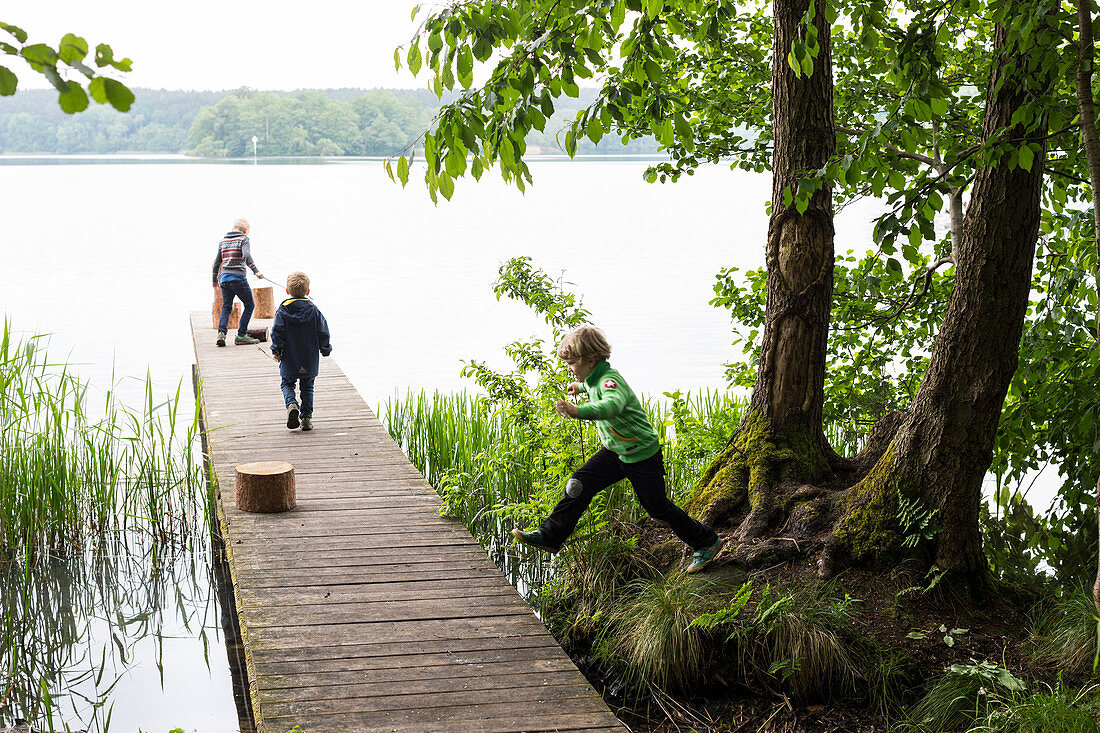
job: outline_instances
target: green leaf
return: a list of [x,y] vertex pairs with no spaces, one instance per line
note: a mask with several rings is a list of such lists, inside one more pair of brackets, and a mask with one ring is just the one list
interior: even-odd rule
[[394,49],[394,65],[395,71],[400,71],[402,62],[401,57],[401,50],[399,47]]
[[450,200],[454,192],[454,182],[450,175],[444,173],[439,175],[438,182],[439,190],[443,195],[445,199]]
[[94,99],[101,104],[110,103],[115,109],[125,112],[129,110],[135,98],[132,92],[123,84],[115,80],[102,77],[98,77],[89,82],[88,89]]
[[933,114],[939,117],[946,115],[948,108],[948,103],[945,99],[937,97],[930,98],[930,104]]
[[87,42],[82,38],[70,33],[65,35],[62,39],[58,49],[58,57],[66,64],[71,65],[75,62],[81,61],[87,56],[89,49]]
[[473,56],[470,48],[464,46],[458,54],[457,64],[458,78],[460,83],[463,87],[468,89],[473,83],[472,67],[473,67]]
[[10,96],[14,94],[17,88],[18,80],[15,74],[5,67],[0,66],[0,96]]
[[43,71],[44,67],[54,67],[58,61],[58,57],[55,51],[50,47],[44,44],[34,44],[21,48],[20,55],[37,71]]
[[409,172],[409,166],[408,159],[403,155],[399,157],[397,168],[397,176],[403,188],[407,184]]
[[664,0],[646,0],[646,8],[645,10],[647,19],[651,20],[657,16],[660,13],[664,6]]
[[1030,146],[1026,144],[1020,147],[1018,153],[1018,163],[1019,167],[1030,173],[1033,162],[1034,152]]
[[64,112],[71,114],[83,111],[88,107],[89,101],[87,96],[83,88],[75,82],[70,81],[66,82],[67,90],[59,94],[59,105]]
[[407,65],[412,74],[415,75],[419,72],[422,64],[422,56],[418,44],[414,43],[409,49],[407,57]]
[[131,61],[128,57],[121,60],[114,59],[112,48],[106,44],[98,44],[96,51],[96,65],[101,68],[109,66],[120,71],[128,72],[131,71]]
[[20,44],[25,43],[28,37],[26,32],[22,29],[16,26],[0,22],[0,29],[4,30],[15,38]]
[[481,177],[484,171],[484,166],[480,157],[475,156],[472,162],[471,169],[471,173],[475,180],[480,180]]
[[908,238],[909,244],[914,247],[919,247],[923,240],[919,227],[913,226],[909,228]]

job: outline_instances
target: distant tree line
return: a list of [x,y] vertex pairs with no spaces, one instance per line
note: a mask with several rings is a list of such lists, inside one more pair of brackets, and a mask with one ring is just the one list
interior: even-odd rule
[[[52,90],[23,90],[11,97],[0,98],[0,153],[99,154],[132,152],[149,153],[184,153],[200,157],[243,157],[253,155],[252,137],[257,137],[256,152],[261,156],[383,156],[397,154],[413,143],[432,123],[440,102],[429,90],[335,89],[321,91],[269,92],[242,89],[233,91],[201,92],[134,89],[136,99],[126,115],[106,106],[93,106],[78,116],[63,113]],[[543,133],[532,132],[527,144],[544,153],[561,152],[564,136],[560,129],[588,104],[595,90],[581,90],[580,99],[564,99]],[[632,141],[628,147],[609,137],[597,148],[589,142],[578,145],[578,153],[649,153],[658,150],[652,138]]]

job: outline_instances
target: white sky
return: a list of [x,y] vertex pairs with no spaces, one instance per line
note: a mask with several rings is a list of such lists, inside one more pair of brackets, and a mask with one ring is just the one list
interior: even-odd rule
[[[65,33],[74,33],[87,39],[93,55],[96,44],[109,43],[118,58],[128,57],[134,62],[131,74],[115,76],[131,87],[183,90],[226,90],[246,86],[263,90],[291,90],[305,88],[426,87],[427,76],[412,77],[406,70],[394,72],[393,49],[409,40],[423,16],[414,21],[409,17],[416,0],[317,0],[291,3],[284,0],[192,0],[187,3],[162,3],[145,0],[11,0],[0,5],[0,21],[23,28],[29,35],[28,42],[56,44]],[[10,63],[12,57],[0,54],[0,64],[9,65],[18,76],[21,88],[49,88],[48,81],[25,66]]]

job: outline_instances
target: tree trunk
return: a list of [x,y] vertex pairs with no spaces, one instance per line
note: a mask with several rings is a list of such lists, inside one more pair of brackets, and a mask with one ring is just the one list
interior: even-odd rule
[[[888,552],[897,541],[883,523],[897,525],[898,492],[922,511],[935,511],[939,529],[929,547],[934,564],[978,588],[985,582],[987,569],[982,553],[978,520],[983,479],[989,466],[1002,404],[1018,362],[1018,350],[1028,298],[1040,217],[1045,128],[1026,131],[1019,127],[1008,129],[1006,139],[1017,145],[1029,142],[1038,147],[1030,171],[1007,165],[1007,154],[996,164],[978,168],[956,256],[956,275],[943,326],[934,343],[927,371],[910,411],[888,451],[865,480],[853,487],[836,535],[856,559]],[[988,87],[983,134],[985,140],[1009,127],[1013,112],[1046,82],[1025,69],[1025,53],[1004,53],[1006,31],[999,27],[994,35],[998,59]]]
[[777,479],[812,481],[821,478],[833,453],[824,438],[822,423],[826,353],[832,300],[834,256],[831,187],[827,181],[813,194],[804,213],[797,211],[798,183],[809,172],[824,167],[835,150],[830,24],[825,20],[827,0],[813,0],[819,50],[811,75],[796,75],[786,59],[794,41],[802,36],[800,22],[810,6],[810,0],[774,0],[772,75],[774,141],[772,207],[767,244],[766,316],[757,378],[746,417],[726,449],[703,474],[688,502],[688,509],[719,527],[747,504],[748,510],[735,535],[740,559],[751,564],[775,550],[772,544],[758,542],[783,519],[783,499],[777,489]]
[[814,193],[804,214],[799,214],[794,201],[784,206],[785,190],[793,196],[806,172],[823,167],[835,150],[830,26],[825,20],[826,0],[816,0],[815,24],[821,46],[812,75],[796,77],[787,60],[793,42],[800,37],[800,21],[809,6],[808,0],[774,0],[773,70],[772,74],[774,139],[772,209],[767,245],[767,304],[758,374],[750,404],[750,412],[765,416],[771,432],[778,437],[790,432],[806,435],[815,451],[824,451],[822,416],[826,354],[832,297],[834,256],[831,187],[825,184]]
[[[983,479],[990,463],[1001,407],[1015,369],[1028,298],[1040,215],[1045,129],[1009,128],[1014,111],[1030,96],[1044,94],[1044,70],[1031,49],[1005,49],[1007,33],[999,27],[994,38],[996,58],[988,87],[983,135],[987,141],[1004,138],[1017,147],[1028,142],[1036,152],[1030,170],[1009,166],[1007,153],[976,172],[969,206],[954,249],[955,281],[941,330],[933,346],[926,375],[909,413],[892,412],[874,429],[863,452],[849,463],[836,462],[822,434],[823,381],[832,284],[832,233],[829,189],[818,190],[804,216],[782,205],[784,189],[796,182],[799,170],[821,166],[833,149],[829,49],[824,44],[813,77],[796,80],[786,64],[786,53],[806,6],[777,0],[774,69],[775,161],[774,206],[768,242],[767,313],[758,375],[748,415],[724,452],[712,463],[695,488],[687,506],[717,526],[739,521],[732,558],[744,566],[758,566],[820,551],[819,574],[828,577],[844,562],[897,562],[910,538],[941,568],[981,589],[987,577],[978,524]],[[915,536],[913,516],[933,513],[935,525]]]
[[[1094,218],[1094,235],[1097,252],[1097,261],[1100,268],[1100,137],[1097,132],[1093,96],[1092,77],[1094,66],[1094,42],[1092,32],[1092,0],[1077,0],[1079,37],[1078,48],[1078,61],[1076,73],[1076,84],[1082,140],[1089,172]],[[1093,590],[1094,607],[1100,615],[1100,561],[1098,561],[1097,575]],[[1100,303],[1100,273],[1094,270],[1093,275],[1098,298]],[[1100,523],[1100,480],[1096,488],[1097,514]],[[1097,345],[1100,350],[1100,312],[1096,320]]]

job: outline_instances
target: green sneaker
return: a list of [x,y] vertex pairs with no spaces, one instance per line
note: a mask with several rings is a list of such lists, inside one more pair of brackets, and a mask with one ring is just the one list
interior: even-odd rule
[[692,556],[692,560],[686,570],[687,574],[692,574],[700,572],[706,568],[715,558],[720,552],[724,545],[724,541],[720,536],[717,541],[710,547],[695,551]]
[[313,428],[312,419],[308,417],[301,417],[301,431],[311,431]]
[[235,337],[234,341],[235,345],[251,345],[259,343],[258,339],[256,339],[246,334],[247,335],[241,336],[239,335]]
[[549,542],[543,538],[541,531],[537,530],[527,533],[521,531],[517,529],[512,529],[511,532],[516,539],[523,543],[550,553],[555,555],[561,548],[551,546]]
[[226,344],[226,339],[227,333],[223,331],[219,332],[217,337],[216,344],[219,347],[224,347]]

